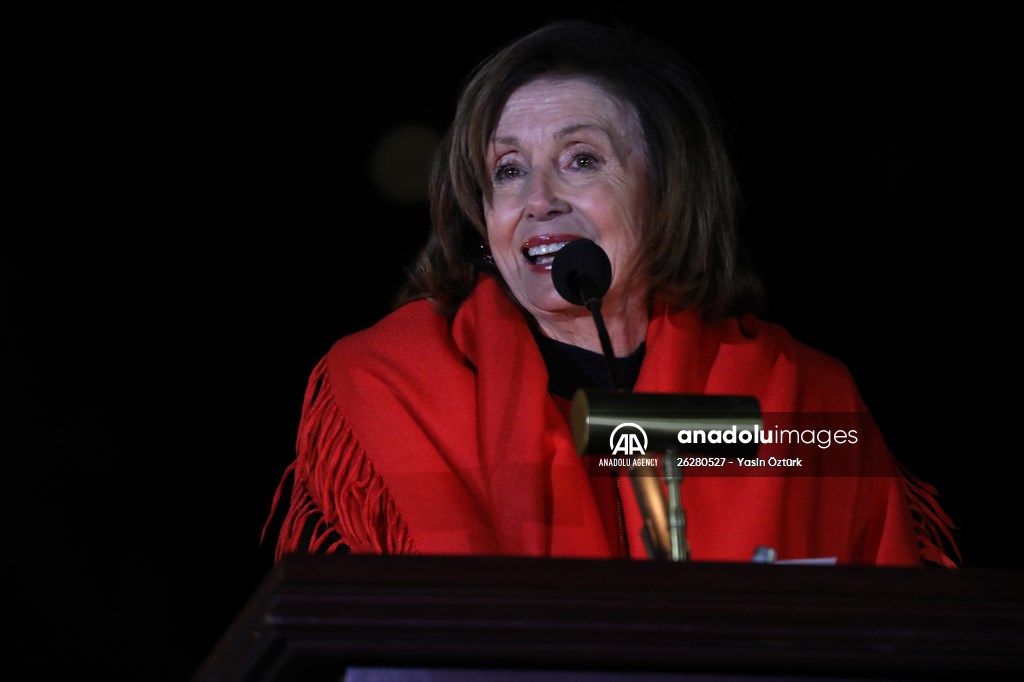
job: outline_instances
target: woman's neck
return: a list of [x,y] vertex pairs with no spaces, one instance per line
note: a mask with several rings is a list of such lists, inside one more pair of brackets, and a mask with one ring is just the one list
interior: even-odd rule
[[[645,340],[649,319],[648,305],[623,305],[621,299],[619,303],[602,304],[600,312],[609,336],[615,357],[625,357],[634,353]],[[541,333],[548,338],[599,353],[604,353],[595,321],[589,309],[581,306],[570,314],[562,314],[548,318],[537,318],[536,322]]]

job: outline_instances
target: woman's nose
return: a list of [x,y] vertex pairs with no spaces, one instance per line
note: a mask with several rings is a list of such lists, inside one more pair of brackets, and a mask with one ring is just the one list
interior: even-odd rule
[[528,187],[527,210],[529,217],[539,220],[545,220],[569,211],[570,206],[553,171],[546,169],[532,173]]

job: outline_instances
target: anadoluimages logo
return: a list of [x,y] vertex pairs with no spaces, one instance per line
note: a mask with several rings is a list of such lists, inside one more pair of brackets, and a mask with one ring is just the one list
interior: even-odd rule
[[643,457],[648,446],[648,437],[643,428],[634,423],[621,423],[610,433],[609,442],[612,456],[618,454],[629,456],[637,455]]

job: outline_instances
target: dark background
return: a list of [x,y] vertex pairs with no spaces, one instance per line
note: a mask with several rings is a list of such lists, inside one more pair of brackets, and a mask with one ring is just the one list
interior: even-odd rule
[[578,16],[631,22],[673,42],[701,70],[723,111],[746,199],[743,227],[771,293],[769,315],[803,340],[846,361],[900,460],[936,487],[955,522],[965,568],[1024,568],[1010,514],[1012,445],[992,416],[1009,414],[1015,367],[1004,358],[1013,337],[999,303],[1001,269],[991,264],[1013,227],[986,214],[1002,182],[987,164],[1000,133],[990,92],[1006,88],[995,53],[1006,17],[954,8],[945,14],[856,3],[813,12],[751,10],[732,3],[603,2],[581,11],[559,2],[517,3],[459,14],[422,10],[314,13],[52,17],[7,27],[20,38],[6,63],[4,145],[7,203],[0,247],[3,431],[8,531],[5,538],[14,650],[37,672],[93,672],[108,680],[182,680],[190,677],[272,565],[272,543],[260,539],[279,477],[290,460],[306,375],[333,340],[380,318],[428,228],[422,194],[395,194],[375,180],[375,164],[390,158],[382,177],[423,187],[426,154],[406,138],[397,155],[387,152],[389,135],[405,126],[439,136],[449,120],[462,76],[493,48],[548,18]]

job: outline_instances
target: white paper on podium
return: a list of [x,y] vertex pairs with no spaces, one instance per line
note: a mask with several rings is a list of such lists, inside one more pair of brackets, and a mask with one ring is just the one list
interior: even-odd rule
[[817,558],[807,558],[787,560],[777,560],[772,563],[777,565],[784,564],[788,564],[792,565],[796,564],[803,565],[837,565],[837,557],[819,557]]

